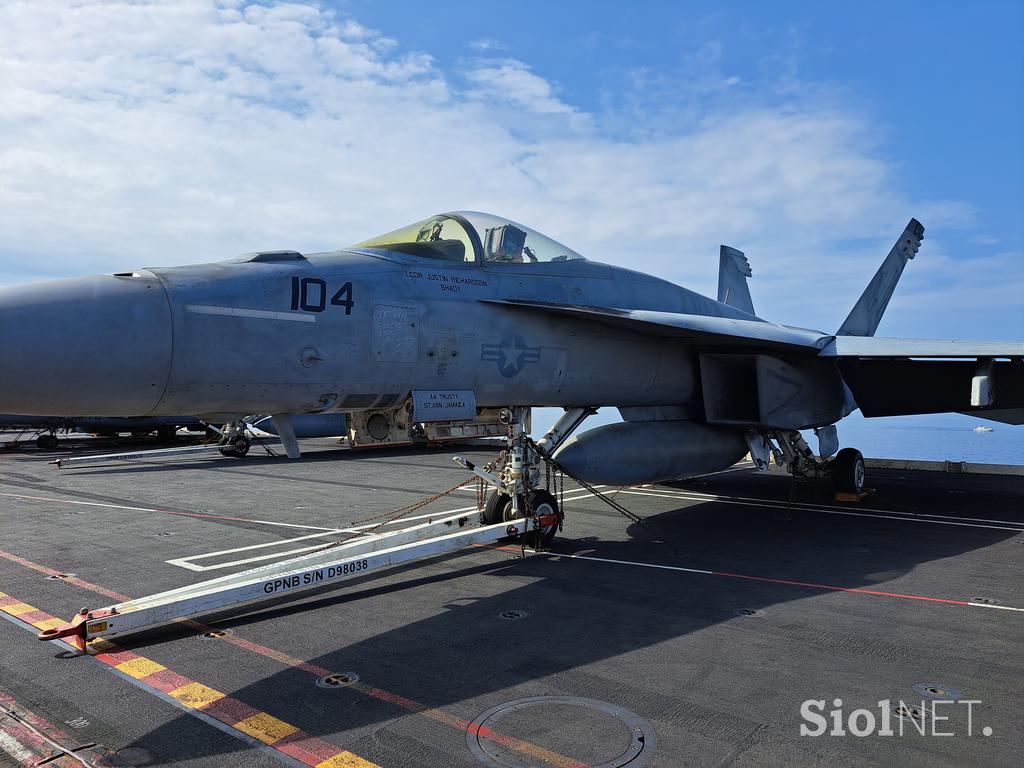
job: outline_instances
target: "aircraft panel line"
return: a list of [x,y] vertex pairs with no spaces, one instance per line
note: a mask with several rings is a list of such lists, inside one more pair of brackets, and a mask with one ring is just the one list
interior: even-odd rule
[[249,309],[209,305],[198,305],[190,304],[185,307],[186,311],[197,314],[232,316],[246,317],[258,319],[279,320],[310,323],[316,323],[316,315],[284,312]]

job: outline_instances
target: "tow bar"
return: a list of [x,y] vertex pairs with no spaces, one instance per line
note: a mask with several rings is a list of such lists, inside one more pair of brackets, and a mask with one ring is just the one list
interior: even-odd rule
[[283,561],[95,610],[83,608],[70,623],[43,631],[37,635],[40,640],[63,639],[85,653],[90,640],[137,632],[200,615],[291,595],[358,577],[392,566],[518,535],[538,526],[538,521],[519,518],[491,525],[470,527],[452,532],[440,533],[446,529],[466,527],[471,518],[463,512],[394,531],[364,535],[352,540],[328,543],[316,551]]

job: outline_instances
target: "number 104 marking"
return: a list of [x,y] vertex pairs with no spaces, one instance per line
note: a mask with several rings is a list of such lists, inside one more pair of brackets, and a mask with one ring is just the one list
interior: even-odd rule
[[[325,310],[328,303],[328,288],[325,280],[313,277],[307,278],[291,277],[291,309],[315,312],[321,312]],[[352,297],[353,289],[351,282],[346,282],[330,297],[329,304],[335,306],[344,306],[346,315],[351,315],[354,302]]]

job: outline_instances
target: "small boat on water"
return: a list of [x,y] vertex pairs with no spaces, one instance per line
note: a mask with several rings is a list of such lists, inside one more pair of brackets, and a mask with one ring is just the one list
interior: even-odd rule
[[990,432],[994,431],[992,427],[984,426],[978,426],[974,428],[973,427],[973,431],[980,433]]

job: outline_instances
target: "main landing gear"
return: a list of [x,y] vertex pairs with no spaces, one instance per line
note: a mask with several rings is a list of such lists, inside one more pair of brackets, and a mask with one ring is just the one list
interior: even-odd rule
[[779,466],[785,466],[795,478],[809,479],[827,477],[836,493],[859,494],[865,493],[866,471],[864,459],[860,451],[850,447],[835,452],[838,444],[834,426],[817,429],[823,456],[816,456],[798,430],[767,430],[747,433],[747,442],[756,467],[760,470],[767,470],[771,460]]
[[250,442],[247,436],[247,424],[244,420],[229,424],[221,434],[223,441],[220,448],[221,454],[225,456],[242,458],[247,454],[250,448]]
[[[499,418],[508,428],[508,446],[495,461],[485,467],[479,467],[459,456],[453,459],[473,472],[492,488],[481,511],[481,523],[488,525],[524,518],[525,531],[510,525],[509,535],[523,534],[523,544],[537,550],[547,547],[562,526],[564,511],[560,502],[562,494],[555,486],[556,475],[548,459],[586,418],[596,412],[593,408],[569,408],[541,440],[534,442],[525,431],[526,407],[502,408]],[[545,470],[543,488],[541,484],[542,464]]]

